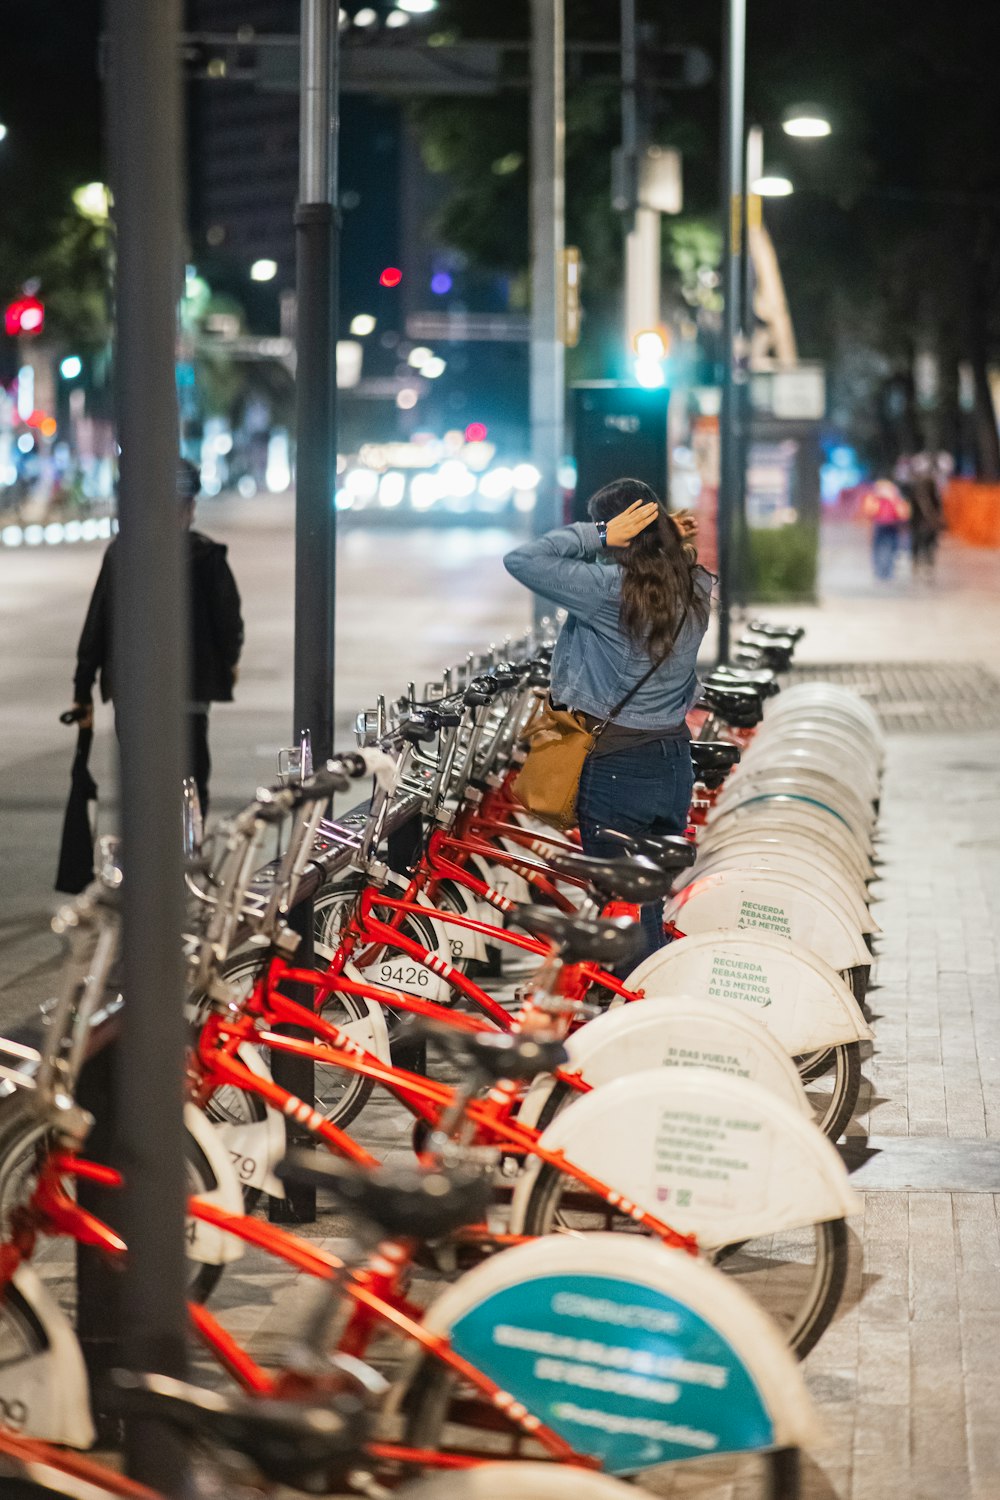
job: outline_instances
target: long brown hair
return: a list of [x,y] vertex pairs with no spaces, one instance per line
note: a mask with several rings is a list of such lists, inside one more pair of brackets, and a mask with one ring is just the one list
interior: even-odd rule
[[658,519],[632,539],[627,546],[614,551],[622,570],[620,616],[621,625],[633,643],[646,649],[653,660],[667,656],[672,649],[690,610],[703,626],[707,623],[709,608],[707,595],[696,587],[695,574],[698,566],[694,549],[686,543],[656,493],[642,481],[622,479],[603,487],[588,501],[588,512],[594,521],[608,521],[637,501],[659,505]]

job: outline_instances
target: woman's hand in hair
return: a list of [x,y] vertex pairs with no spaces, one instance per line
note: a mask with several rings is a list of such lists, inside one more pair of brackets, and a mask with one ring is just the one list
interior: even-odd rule
[[656,521],[661,508],[655,503],[646,503],[638,501],[608,521],[606,542],[608,547],[625,547],[637,535]]
[[670,518],[685,541],[693,541],[697,535],[698,529],[698,523],[695,515],[689,508],[670,513]]

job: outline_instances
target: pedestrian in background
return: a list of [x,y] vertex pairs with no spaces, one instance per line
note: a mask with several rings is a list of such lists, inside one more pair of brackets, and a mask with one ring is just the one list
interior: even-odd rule
[[939,539],[944,523],[942,494],[935,455],[923,450],[911,459],[909,493],[911,509],[911,551],[914,575],[924,577],[928,582],[933,576]]
[[[624,478],[599,490],[587,504],[591,521],[555,530],[506,554],[503,564],[516,580],[569,612],[552,657],[550,696],[554,706],[578,712],[592,731],[631,693],[627,703],[600,734],[584,763],[576,804],[583,852],[600,857],[621,856],[621,845],[600,835],[602,827],[633,835],[683,832],[688,821],[693,775],[686,716],[698,692],[695,660],[708,623],[712,577],[697,563],[688,517],[673,518],[648,484]],[[633,965],[664,944],[662,902],[641,907],[644,947]]]
[[872,523],[872,558],[875,577],[888,582],[893,576],[902,533],[910,517],[910,506],[895,482],[888,479],[881,479],[868,489],[862,502],[862,512]]
[[[195,778],[204,817],[208,812],[211,763],[208,739],[210,703],[232,700],[244,638],[240,598],[228,561],[225,546],[192,529],[201,476],[196,466],[183,458],[178,463],[176,492],[179,524],[186,530],[188,539],[189,589],[189,698],[187,708],[187,774]],[[115,700],[112,615],[117,540],[107,548],[79,641],[74,686],[74,709],[86,709],[80,721],[83,728],[93,727],[93,686],[99,674],[103,701]],[[150,650],[149,671],[156,674],[155,650]]]

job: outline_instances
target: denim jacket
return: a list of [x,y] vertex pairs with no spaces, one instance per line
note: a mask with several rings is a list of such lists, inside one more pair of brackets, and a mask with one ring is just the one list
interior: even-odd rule
[[[620,623],[621,568],[602,549],[594,523],[575,523],[515,548],[503,558],[507,571],[525,586],[569,612],[552,658],[551,693],[553,701],[601,717],[605,716],[651,666],[647,651],[630,640]],[[690,611],[667,658],[616,719],[621,726],[642,730],[675,727],[682,722],[699,692],[695,664],[705,629]],[[701,567],[696,572],[696,586],[708,601],[712,577]]]

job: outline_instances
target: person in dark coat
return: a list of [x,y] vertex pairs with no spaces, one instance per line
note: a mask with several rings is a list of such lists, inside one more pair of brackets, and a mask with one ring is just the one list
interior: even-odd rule
[[[227,561],[227,547],[191,529],[201,477],[196,466],[183,458],[178,464],[177,485],[180,523],[188,530],[190,628],[188,726],[188,773],[196,780],[203,816],[208,811],[211,762],[208,741],[209,710],[212,702],[232,701],[244,636],[240,596]],[[80,721],[85,729],[93,724],[93,686],[99,674],[102,699],[114,701],[115,687],[111,614],[117,542],[113,540],[105,554],[79,641],[74,686],[74,708],[90,710]]]

